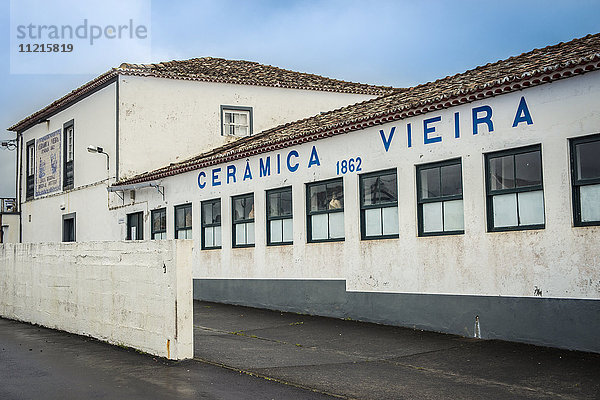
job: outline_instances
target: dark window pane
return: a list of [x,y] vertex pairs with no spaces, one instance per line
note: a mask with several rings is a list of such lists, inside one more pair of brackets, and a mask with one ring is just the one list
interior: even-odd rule
[[254,217],[254,205],[253,196],[251,196],[245,198],[244,209],[244,218],[247,219],[253,219]]
[[192,211],[191,206],[187,206],[184,208],[185,212],[185,227],[191,227],[192,225]]
[[441,167],[441,195],[444,196],[454,195],[458,195],[462,194],[461,164],[450,165]]
[[396,175],[397,174],[393,173],[380,176],[379,194],[378,196],[379,202],[397,202],[397,186]]
[[214,201],[216,202],[212,202],[212,223],[215,224],[219,224],[221,221],[221,202],[219,201]]
[[509,189],[515,187],[514,166],[514,156],[508,155],[509,156],[499,157],[489,159],[490,186],[491,190]]
[[322,211],[327,210],[328,203],[326,185],[322,184],[323,185],[314,185],[309,188],[310,208],[311,211]]
[[377,203],[377,181],[378,177],[364,177],[362,187],[363,192],[362,195],[362,199],[363,205],[372,205]]
[[291,189],[280,193],[280,215],[285,216],[292,215],[292,193]]
[[437,168],[432,168],[421,170],[421,198],[424,199],[438,197],[441,195],[440,184],[440,169],[436,167]]
[[527,153],[515,155],[516,175],[515,183],[517,187],[532,186],[541,184],[541,151],[535,151]]
[[184,209],[182,208],[177,208],[176,211],[176,224],[177,228],[181,228],[185,226],[185,216]]
[[280,214],[280,193],[269,193],[268,196],[268,204],[269,216],[273,217],[274,216],[279,216]]
[[244,219],[244,207],[245,199],[243,198],[238,198],[234,200],[234,216],[233,214],[234,221],[240,220]]
[[166,230],[166,210],[162,210],[160,213],[160,229],[164,231]]
[[577,167],[577,179],[587,179],[600,178],[600,140],[597,141],[584,143],[576,145]]
[[213,220],[213,204],[211,203],[204,203],[202,207],[202,214],[203,224],[212,224]]
[[328,199],[327,209],[331,210],[334,209],[339,209],[343,208],[343,184],[344,183],[340,182],[333,183],[327,184],[327,201]]

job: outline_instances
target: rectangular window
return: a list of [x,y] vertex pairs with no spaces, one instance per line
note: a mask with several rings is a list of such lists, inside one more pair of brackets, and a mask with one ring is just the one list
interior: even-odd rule
[[175,206],[175,239],[192,239],[192,204],[186,204],[182,205]]
[[26,163],[26,199],[28,200],[34,198],[35,180],[35,140],[30,140],[32,141],[27,142],[26,147],[27,158]]
[[362,239],[388,238],[397,238],[399,233],[397,193],[397,177],[396,170],[383,171],[365,174],[360,176],[360,195],[361,217],[361,235]]
[[160,208],[162,209],[152,210],[151,215],[151,239],[153,240],[166,239],[166,208]]
[[71,213],[62,216],[63,227],[62,228],[62,242],[75,242],[76,240],[75,231],[76,233],[76,213]]
[[127,231],[126,240],[143,240],[143,212],[135,212],[137,213],[127,214]]
[[339,178],[337,179],[307,184],[307,216],[308,238],[308,242],[338,241],[344,240],[344,207],[343,180]]
[[254,198],[253,194],[247,194],[245,195],[237,196],[232,198],[233,220],[233,247],[250,247],[254,246],[255,240],[254,215],[255,215],[254,202]]
[[485,156],[488,226],[488,231],[518,230],[527,229],[537,229],[544,228],[545,221],[541,153],[541,147],[538,145],[487,154]]
[[63,171],[64,175],[63,180],[63,190],[73,189],[74,185],[74,121],[72,120],[63,125],[64,145],[64,160]]
[[244,137],[252,135],[252,107],[230,106],[221,106],[221,124],[222,128],[221,133],[223,135]]
[[202,249],[220,249],[222,244],[221,229],[221,200],[217,199],[211,200],[202,202],[201,208],[202,216],[201,218],[202,222]]
[[464,217],[462,187],[462,167],[460,158],[446,161],[427,164],[417,166],[417,180],[418,226],[419,236],[428,236],[464,233]]
[[268,245],[293,244],[293,224],[292,201],[292,187],[284,188],[267,191],[267,241]]
[[600,225],[600,135],[595,135],[571,140],[571,167],[574,215],[574,222],[575,226],[581,226]]

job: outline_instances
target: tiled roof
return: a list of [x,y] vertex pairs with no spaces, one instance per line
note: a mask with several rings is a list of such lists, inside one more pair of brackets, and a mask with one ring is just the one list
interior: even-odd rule
[[600,69],[600,33],[539,49],[451,76],[367,101],[276,127],[250,137],[243,138],[190,159],[124,180],[118,185],[137,183],[161,178],[247,157],[319,139],[397,120],[538,85]]
[[297,72],[254,62],[239,60],[229,60],[221,58],[204,57],[186,60],[162,62],[157,64],[133,64],[123,63],[118,68],[114,68],[88,82],[47,106],[13,125],[7,130],[14,131],[22,131],[40,122],[86,95],[100,88],[109,83],[119,75],[155,77],[173,79],[260,86],[359,94],[378,96],[391,93],[402,89],[364,84],[334,79],[312,74]]
[[324,77],[319,75],[297,72],[254,62],[239,60],[229,60],[221,58],[204,57],[178,61],[172,61],[155,64],[122,64],[118,69],[122,74],[196,80],[224,83],[312,90],[373,95],[377,96],[393,92],[393,88],[351,82]]

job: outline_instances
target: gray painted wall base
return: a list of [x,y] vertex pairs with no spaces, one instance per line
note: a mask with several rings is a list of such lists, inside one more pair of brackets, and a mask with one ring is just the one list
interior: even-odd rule
[[339,318],[350,318],[356,320],[462,335],[468,337],[474,337],[475,318],[479,315],[481,336],[485,339],[498,339],[600,353],[600,300],[515,297],[361,292],[347,292],[344,280],[210,279],[194,279],[194,299],[208,301]]

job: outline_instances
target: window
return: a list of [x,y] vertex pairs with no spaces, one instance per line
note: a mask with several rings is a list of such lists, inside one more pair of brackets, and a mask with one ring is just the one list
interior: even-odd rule
[[573,194],[574,220],[575,226],[579,226],[600,225],[600,134],[571,140],[571,159]]
[[127,214],[127,231],[126,240],[143,240],[143,212],[135,212],[137,213]]
[[75,242],[76,240],[75,231],[76,233],[76,227],[75,223],[76,219],[76,213],[71,213],[62,216],[62,242]]
[[340,178],[327,181],[307,184],[307,215],[308,241],[312,242],[344,240],[344,209],[343,180]]
[[166,208],[160,208],[162,209],[152,210],[151,215],[151,239],[153,240],[162,239],[166,239]]
[[192,205],[190,204],[175,206],[175,239],[192,239]]
[[464,233],[464,215],[462,191],[461,159],[447,161],[422,165],[417,166],[417,178],[418,228],[419,236],[428,236]]
[[397,175],[395,170],[384,171],[366,174],[360,176],[360,195],[361,217],[361,235],[362,239],[382,238],[397,238],[399,232],[397,198]]
[[204,201],[201,208],[202,212],[202,249],[216,249],[221,248],[222,243],[221,232],[221,199],[213,199],[215,200]]
[[35,172],[35,140],[30,140],[32,141],[27,142],[26,149],[27,156],[26,167],[26,199],[28,200],[34,198]]
[[232,198],[233,218],[233,247],[249,247],[254,246],[255,241],[254,222],[255,211],[254,206],[254,199],[253,194],[248,194],[246,195],[237,196]]
[[488,225],[488,231],[516,230],[525,229],[536,229],[543,228],[545,223],[544,204],[542,178],[541,147],[539,145],[493,153],[485,155]]
[[221,112],[222,128],[221,135],[239,136],[243,137],[252,135],[252,107],[228,106],[221,106]]
[[64,160],[63,171],[64,175],[63,184],[63,190],[73,189],[74,185],[74,121],[72,120],[63,125],[64,143]]
[[267,243],[270,245],[293,244],[293,228],[292,205],[292,187],[271,190],[267,192]]

